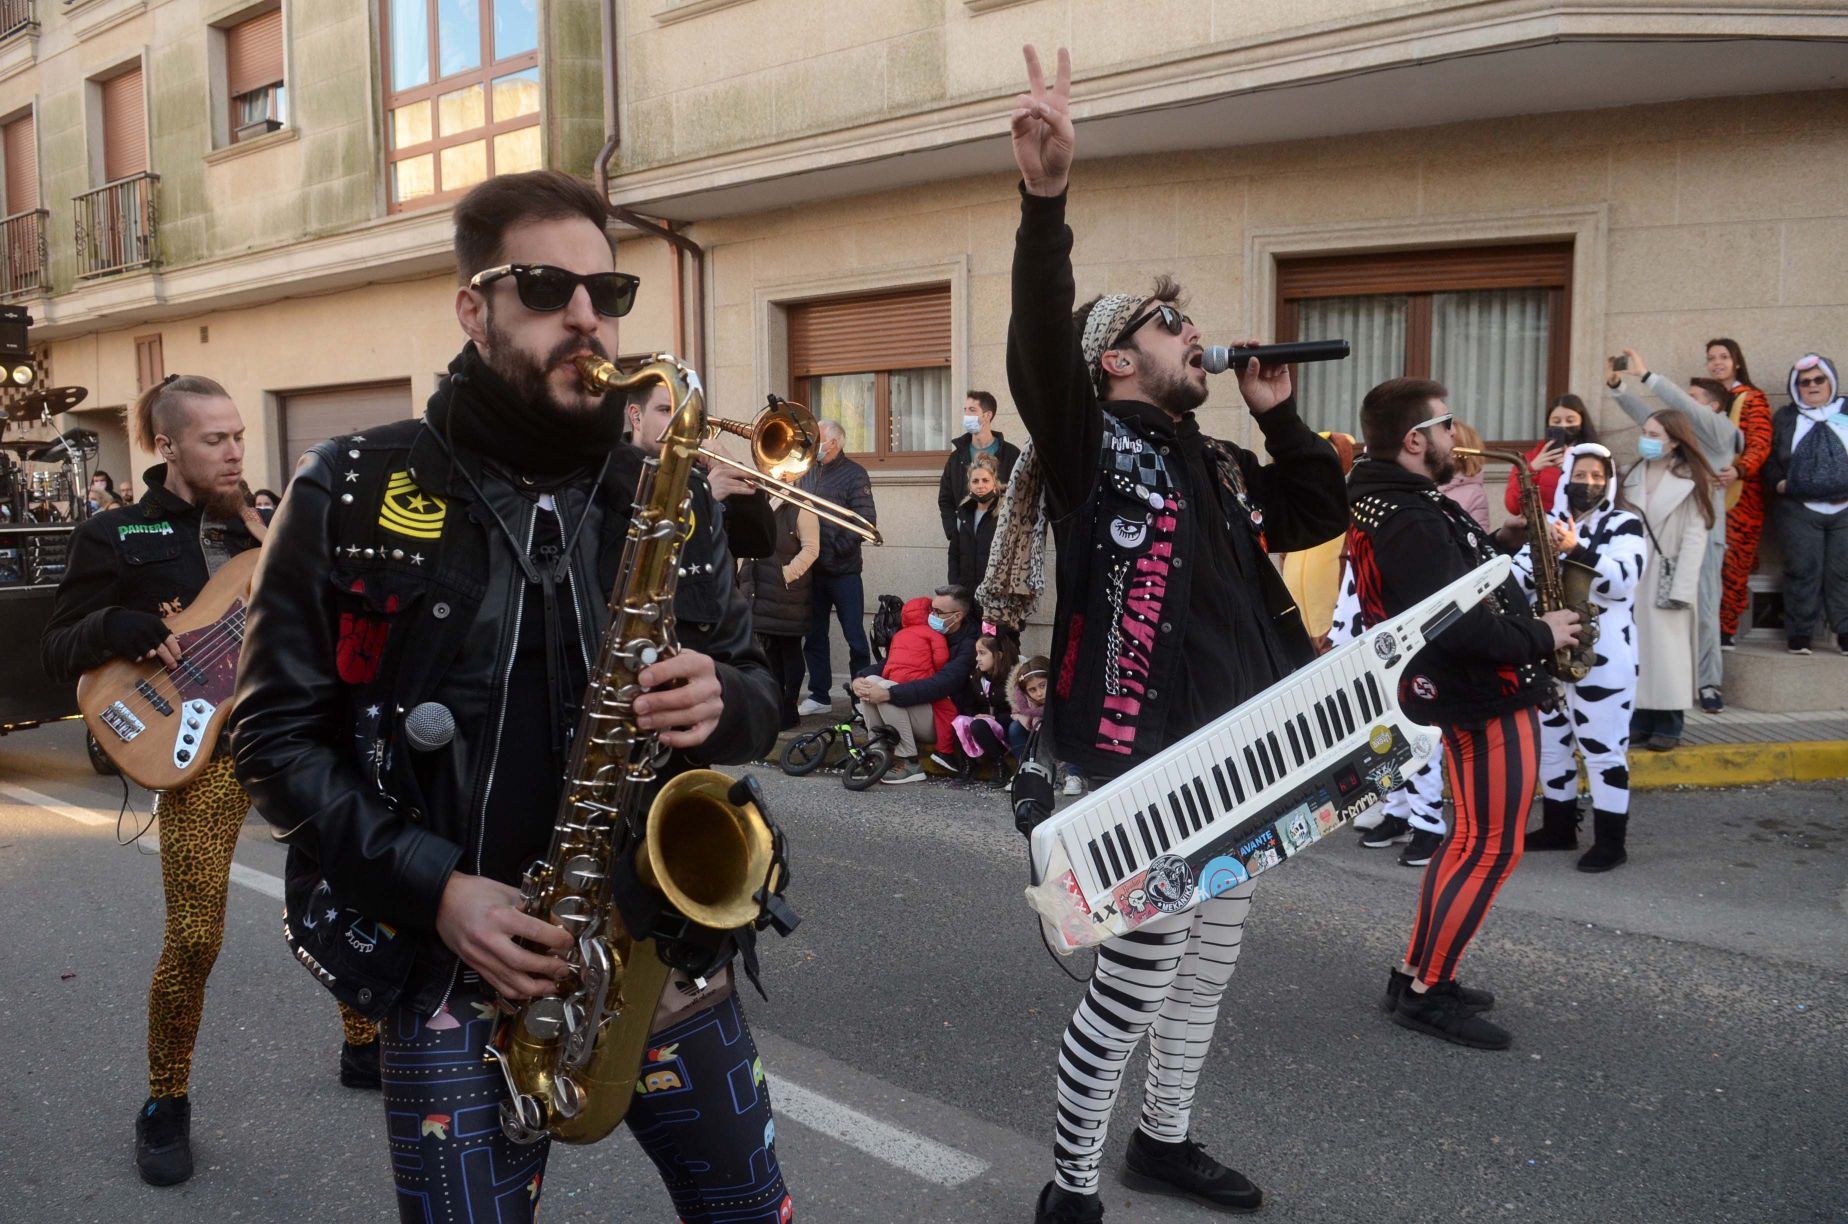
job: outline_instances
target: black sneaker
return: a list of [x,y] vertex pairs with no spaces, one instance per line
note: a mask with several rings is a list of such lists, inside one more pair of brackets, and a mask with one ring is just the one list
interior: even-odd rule
[[1841,655],[1848,656],[1848,632],[1842,632],[1837,635],[1838,650]]
[[1212,1159],[1200,1146],[1190,1139],[1171,1144],[1152,1139],[1139,1129],[1133,1132],[1127,1148],[1123,1185],[1148,1192],[1193,1198],[1232,1213],[1255,1212],[1262,1204],[1262,1192],[1248,1178]]
[[175,1098],[149,1098],[138,1114],[136,1124],[136,1162],[139,1175],[145,1183],[156,1186],[169,1186],[182,1183],[193,1175],[193,1161],[190,1146],[190,1103],[186,1094]]
[[1419,867],[1427,865],[1436,854],[1443,840],[1442,835],[1422,830],[1414,830],[1408,843],[1398,858],[1400,865],[1410,867]]
[[1381,824],[1361,835],[1360,844],[1363,848],[1376,849],[1387,848],[1392,845],[1406,843],[1411,840],[1411,832],[1408,821],[1401,817],[1387,816],[1382,820]]
[[1098,1224],[1104,1219],[1104,1208],[1098,1195],[1079,1195],[1065,1190],[1049,1181],[1041,1192],[1036,1207],[1035,1224]]
[[1787,648],[1788,652],[1795,655],[1811,655],[1811,639],[1807,636],[1793,636],[1788,639]]
[[1510,1033],[1465,1007],[1456,982],[1446,982],[1432,987],[1422,995],[1408,988],[1402,994],[1391,1018],[1394,1023],[1406,1028],[1471,1048],[1490,1050],[1507,1049],[1513,1041]]
[[1721,650],[1728,651],[1735,649],[1735,635],[1731,633],[1722,632],[1720,636]]
[[351,1043],[343,1043],[339,1066],[339,1081],[343,1086],[359,1089],[378,1089],[380,1085],[379,1041],[375,1040],[364,1045],[357,1046]]
[[[1389,973],[1388,986],[1382,1000],[1382,1010],[1390,1013],[1396,1010],[1399,1000],[1413,981],[1413,975],[1404,973],[1395,967]],[[1463,1008],[1476,1013],[1491,1011],[1496,1001],[1491,991],[1470,988],[1454,982]]]
[[1717,714],[1723,711],[1725,707],[1720,690],[1715,687],[1709,687],[1701,690],[1699,694],[1699,704],[1703,711],[1709,714]]

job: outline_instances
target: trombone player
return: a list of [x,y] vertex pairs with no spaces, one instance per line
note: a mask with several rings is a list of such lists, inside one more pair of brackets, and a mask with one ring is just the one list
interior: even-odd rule
[[[633,305],[638,279],[615,270],[605,201],[587,182],[552,170],[490,178],[455,205],[456,316],[467,341],[419,421],[401,421],[316,446],[296,473],[253,593],[233,737],[239,776],[290,847],[285,922],[294,955],[334,992],[380,1018],[386,1127],[402,1220],[531,1220],[540,1200],[550,1140],[515,1145],[498,1125],[506,1084],[483,1052],[496,1020],[494,997],[536,999],[566,976],[566,930],[522,912],[515,881],[547,851],[591,658],[597,657],[643,461],[576,363],[617,352],[617,319]],[[654,1016],[626,1122],[655,1163],[679,1220],[780,1224],[794,1216],[777,1159],[769,1094],[728,965],[702,979],[673,974]],[[674,752],[660,775],[760,756],[776,735],[778,695],[752,635],[747,607],[728,581],[679,589],[674,607],[684,649],[644,668],[632,707],[637,728]],[[695,531],[680,561],[729,575],[733,563],[722,532]],[[694,486],[693,514],[712,522],[711,502]],[[659,1218],[662,1209],[639,1207],[628,1218]]]

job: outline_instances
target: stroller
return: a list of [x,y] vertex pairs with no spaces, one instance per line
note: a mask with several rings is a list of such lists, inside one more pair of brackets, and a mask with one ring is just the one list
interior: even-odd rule
[[873,619],[871,638],[871,650],[875,664],[883,665],[893,639],[902,627],[902,614],[904,601],[897,595],[883,594],[878,597],[878,607]]

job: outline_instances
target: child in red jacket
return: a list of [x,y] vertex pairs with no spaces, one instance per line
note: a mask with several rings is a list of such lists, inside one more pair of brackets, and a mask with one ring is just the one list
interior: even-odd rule
[[[928,622],[931,611],[931,597],[921,596],[905,602],[901,615],[901,628],[893,637],[879,679],[888,688],[904,683],[928,679],[943,669],[949,659],[949,646],[944,635],[929,627]],[[937,744],[954,744],[952,721],[958,712],[953,701],[946,696],[932,703]]]

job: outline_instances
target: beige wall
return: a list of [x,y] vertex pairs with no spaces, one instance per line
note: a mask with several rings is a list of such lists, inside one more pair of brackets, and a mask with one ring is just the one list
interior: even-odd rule
[[[1776,403],[1789,362],[1809,348],[1840,350],[1848,331],[1848,91],[1693,102],[1528,118],[1243,149],[1085,163],[1080,152],[1070,208],[1079,296],[1144,286],[1155,272],[1174,272],[1192,293],[1191,313],[1210,337],[1234,337],[1269,325],[1275,253],[1572,236],[1579,251],[1573,310],[1572,383],[1624,451],[1635,431],[1597,387],[1603,356],[1626,344],[1641,349],[1657,369],[1680,379],[1697,374],[1705,338],[1735,335]],[[1019,438],[1003,371],[1011,249],[1019,209],[1012,176],[989,176],[696,225],[690,233],[709,250],[708,314],[715,358],[707,371],[713,405],[727,415],[749,415],[767,391],[790,392],[775,339],[780,300],[861,285],[948,278],[958,321],[954,384],[992,388],[1003,402],[998,427]],[[943,546],[934,510],[936,470],[874,476],[887,547],[868,554],[867,591],[914,592],[939,579]],[[1228,383],[1220,382],[1205,414],[1209,429],[1251,445],[1256,435]],[[666,297],[644,292],[629,330],[667,336]]]
[[[50,372],[58,384],[90,387],[87,407],[123,409],[136,398],[135,336],[160,333],[166,372],[203,374],[224,383],[241,409],[246,425],[246,475],[251,487],[280,487],[287,474],[281,468],[276,396],[292,391],[409,378],[413,403],[419,410],[464,339],[453,314],[454,278],[443,276],[289,301],[243,310],[202,314],[177,321],[79,337],[52,344]],[[131,457],[137,485],[141,469],[156,461],[143,451]]]

